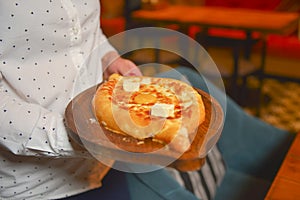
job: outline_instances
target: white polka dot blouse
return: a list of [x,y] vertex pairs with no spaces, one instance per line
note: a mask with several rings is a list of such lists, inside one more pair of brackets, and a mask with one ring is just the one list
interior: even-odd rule
[[12,1],[0,0],[0,152],[0,199],[52,199],[70,196],[93,188],[100,187],[102,178],[108,168],[100,163],[87,153],[79,148],[69,140],[68,134],[64,125],[63,116],[66,106],[73,97],[84,89],[102,81],[102,74],[101,57],[110,51],[116,50],[107,43],[107,39],[103,34],[100,28],[99,18],[100,14],[100,6],[98,0],[16,0]]

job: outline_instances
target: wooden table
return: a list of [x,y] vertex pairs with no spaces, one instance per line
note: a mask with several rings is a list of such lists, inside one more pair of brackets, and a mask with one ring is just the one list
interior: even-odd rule
[[[247,45],[251,38],[252,32],[257,32],[261,35],[261,39],[263,42],[263,46],[261,50],[261,62],[259,68],[261,81],[264,74],[266,51],[266,36],[271,33],[274,34],[288,34],[298,29],[299,15],[298,13],[255,10],[251,9],[228,8],[222,7],[196,6],[170,5],[164,8],[155,10],[139,10],[132,13],[132,19],[140,22],[157,26],[165,26],[171,24],[178,24],[182,30],[187,30],[189,26],[194,25],[199,26],[206,30],[210,28],[222,28],[245,31],[247,37],[245,40]],[[238,56],[241,52],[236,52],[234,59],[234,64],[232,78],[232,88],[237,88],[238,68]],[[232,95],[237,97],[237,94]]]
[[171,5],[164,8],[155,10],[139,10],[132,13],[132,19],[157,25],[162,24],[178,24],[182,26],[193,25],[198,25],[204,27],[211,27],[235,29],[249,31],[255,31],[267,34],[269,33],[286,34],[297,29],[299,18],[299,13],[263,11],[248,9],[230,8],[202,6],[195,6]]
[[300,199],[300,134],[298,133],[280,169],[274,180],[270,189],[265,199],[268,200],[293,200]]

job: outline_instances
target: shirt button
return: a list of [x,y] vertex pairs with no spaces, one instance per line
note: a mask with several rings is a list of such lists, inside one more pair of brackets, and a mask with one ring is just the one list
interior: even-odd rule
[[84,74],[85,73],[85,69],[83,68],[82,68],[79,70],[80,74]]
[[79,31],[78,30],[76,27],[72,27],[74,28],[72,29],[74,34],[77,35]]

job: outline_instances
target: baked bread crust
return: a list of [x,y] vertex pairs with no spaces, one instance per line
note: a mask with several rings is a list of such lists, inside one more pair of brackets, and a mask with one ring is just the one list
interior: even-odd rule
[[142,140],[148,138],[152,138],[154,142],[159,142],[165,144],[169,144],[171,148],[179,152],[185,152],[190,146],[199,126],[205,120],[205,108],[200,94],[190,86],[183,82],[177,80],[165,78],[141,77],[124,77],[117,74],[112,74],[107,81],[101,84],[97,89],[92,102],[95,116],[101,126],[112,132],[118,134],[127,135]]

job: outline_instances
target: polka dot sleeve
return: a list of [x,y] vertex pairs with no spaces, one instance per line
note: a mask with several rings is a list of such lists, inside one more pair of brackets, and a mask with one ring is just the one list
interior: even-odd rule
[[56,156],[89,157],[88,153],[70,140],[66,129],[64,125],[63,118],[60,114],[47,110],[39,105],[27,103],[21,100],[10,97],[2,87],[0,90],[0,130],[1,134],[0,139],[0,144],[8,149],[15,154],[27,155]]
[[64,109],[73,96],[75,84],[79,79],[86,84],[80,92],[84,89],[98,83],[102,77],[102,69],[100,59],[104,54],[115,49],[110,44],[106,43],[105,48],[99,48],[99,44],[108,39],[101,32],[99,21],[100,9],[98,1],[37,1],[31,0],[25,3],[17,1],[2,1],[0,8],[0,20],[1,24],[0,39],[0,73],[2,73],[2,80],[0,80],[0,145],[16,154],[29,155],[66,156],[87,156],[85,151],[83,151],[70,141],[63,120]]

